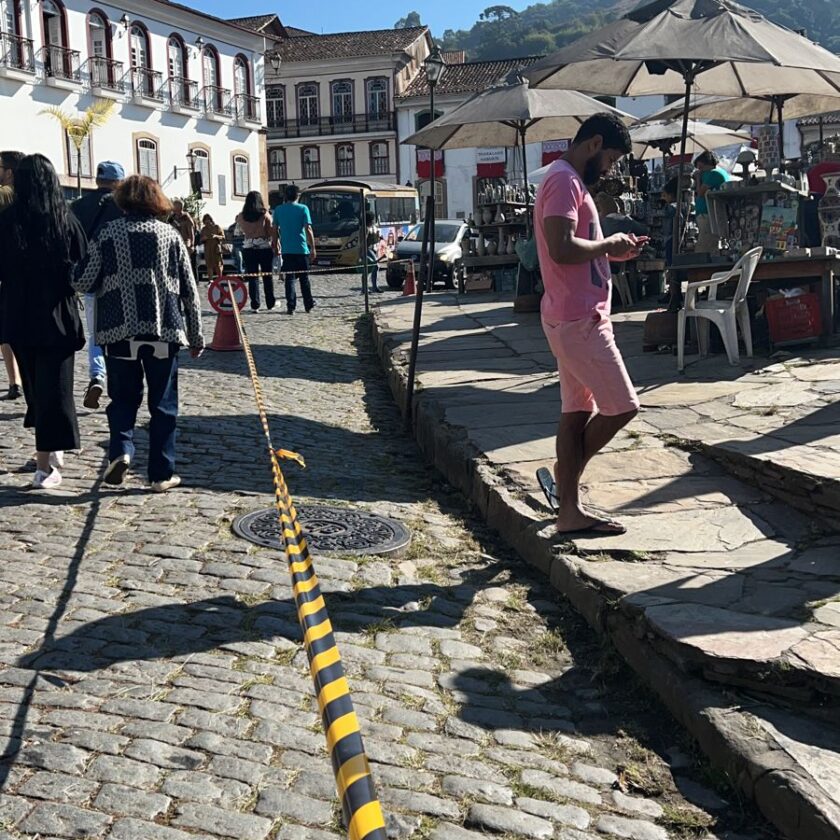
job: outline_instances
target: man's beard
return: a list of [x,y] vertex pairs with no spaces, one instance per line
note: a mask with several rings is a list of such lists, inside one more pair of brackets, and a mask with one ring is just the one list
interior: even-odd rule
[[601,180],[605,173],[604,161],[602,152],[598,152],[595,156],[586,161],[583,173],[583,178],[584,184],[588,187],[594,186]]

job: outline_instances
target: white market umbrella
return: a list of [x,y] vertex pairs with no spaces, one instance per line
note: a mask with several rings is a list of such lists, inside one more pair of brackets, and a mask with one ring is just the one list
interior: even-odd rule
[[[802,93],[833,95],[840,91],[840,58],[802,36],[771,22],[758,13],[727,0],[653,0],[529,67],[525,74],[536,87],[571,89],[618,96],[639,96],[655,94],[684,94],[683,130],[681,136],[681,156],[686,154],[688,110],[692,93],[736,96]],[[674,223],[679,225],[681,193]],[[677,231],[677,248],[682,240]]]
[[456,108],[401,142],[433,149],[480,148],[499,146],[521,146],[526,193],[528,195],[528,178],[525,157],[526,134],[529,143],[575,136],[580,125],[592,114],[608,112],[616,114],[628,125],[636,121],[634,117],[577,91],[563,90],[538,90],[531,88],[528,82],[520,78],[512,83],[493,87],[474,96]]
[[[840,110],[840,94],[832,96],[801,93],[743,97],[703,96],[691,99],[688,111],[692,117],[740,125],[755,125],[768,124],[778,121],[780,162],[784,159],[783,131],[785,119],[796,119],[830,113]],[[685,102],[675,102],[650,115],[648,120],[681,118],[685,109]]]
[[[650,119],[631,127],[630,132],[635,157],[643,161],[671,154],[674,146],[681,142],[682,120],[654,120]],[[751,142],[752,138],[750,134],[694,120],[689,120],[686,153],[693,156],[702,152]]]

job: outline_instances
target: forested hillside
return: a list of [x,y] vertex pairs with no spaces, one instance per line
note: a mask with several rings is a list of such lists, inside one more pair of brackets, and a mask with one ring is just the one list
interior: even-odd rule
[[[545,54],[574,40],[581,35],[638,5],[634,0],[587,0],[554,0],[549,3],[536,3],[518,12],[509,6],[499,5],[488,7],[469,30],[447,30],[443,33],[434,33],[445,50],[465,50],[471,60]],[[805,28],[809,36],[835,52],[840,52],[840,4],[831,0],[750,0],[749,5],[777,22],[794,29]],[[397,26],[416,25],[421,16],[413,12],[397,22]]]

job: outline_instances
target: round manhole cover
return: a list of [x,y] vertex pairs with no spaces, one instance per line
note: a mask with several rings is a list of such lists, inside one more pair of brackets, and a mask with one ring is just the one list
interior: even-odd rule
[[[301,505],[296,507],[300,522],[311,550],[318,554],[393,555],[404,551],[410,543],[410,531],[401,523],[392,519],[353,509],[320,505]],[[271,508],[244,514],[233,521],[233,530],[237,535],[255,544],[285,551],[285,546],[281,537],[277,509]]]

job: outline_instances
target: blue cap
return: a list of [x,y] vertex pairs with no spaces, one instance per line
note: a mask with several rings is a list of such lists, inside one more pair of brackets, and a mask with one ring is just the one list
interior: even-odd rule
[[96,179],[106,181],[121,181],[125,179],[125,171],[122,165],[116,162],[110,161],[104,161],[99,163],[97,168]]

